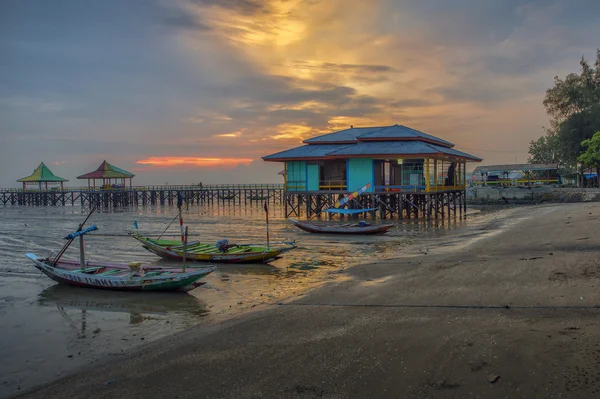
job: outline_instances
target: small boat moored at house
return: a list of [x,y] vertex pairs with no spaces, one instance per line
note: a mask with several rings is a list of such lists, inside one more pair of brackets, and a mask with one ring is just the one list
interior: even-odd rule
[[[361,221],[352,223],[340,224],[335,224],[313,223],[305,221],[300,221],[290,218],[288,220],[295,226],[303,230],[311,233],[334,234],[382,234],[386,232],[394,226],[393,224],[370,224],[365,221]],[[336,213],[346,215],[356,215],[369,212],[375,212],[379,208],[353,209],[341,208],[355,198],[356,198],[366,191],[370,186],[370,182],[355,192],[348,195],[340,200],[331,208],[324,210],[324,212],[331,213]]]
[[329,224],[315,223],[300,221],[291,218],[287,219],[295,226],[303,230],[311,233],[334,234],[382,234],[386,232],[394,226],[393,224],[381,224],[375,225],[366,223],[362,221],[356,223],[338,224]]

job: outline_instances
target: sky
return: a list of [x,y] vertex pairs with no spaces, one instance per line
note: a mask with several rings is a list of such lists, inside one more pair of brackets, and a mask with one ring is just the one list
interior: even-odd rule
[[0,11],[0,187],[18,187],[17,179],[29,175],[42,160],[71,186],[85,185],[75,177],[96,169],[103,160],[135,173],[134,184],[282,183],[282,164],[261,161],[263,156],[300,145],[303,139],[350,127],[402,124],[453,142],[459,149],[485,159],[482,164],[526,162],[528,143],[540,136],[548,122],[542,102],[555,77],[578,71],[581,56],[593,60],[600,43],[600,2],[594,0],[251,0],[1,0]]

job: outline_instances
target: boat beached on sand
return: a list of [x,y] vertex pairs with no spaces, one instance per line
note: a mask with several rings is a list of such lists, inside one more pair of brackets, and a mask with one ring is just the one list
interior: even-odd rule
[[266,230],[267,242],[266,246],[255,244],[229,244],[228,240],[220,240],[215,243],[204,243],[197,241],[187,242],[187,226],[183,231],[182,206],[183,202],[179,195],[178,200],[179,216],[181,232],[181,241],[177,240],[152,239],[139,233],[137,222],[133,222],[137,230],[130,235],[143,245],[145,249],[165,259],[180,260],[187,260],[199,262],[244,263],[265,263],[279,258],[283,252],[296,248],[295,242],[270,243],[269,237],[268,210],[266,201],[264,207],[266,219]]
[[[179,268],[169,268],[146,265],[142,265],[141,262],[131,262],[127,264],[117,264],[86,261],[84,249],[84,235],[98,229],[94,224],[83,231],[82,227],[85,221],[76,232],[70,234],[65,237],[68,241],[55,257],[49,257],[43,258],[31,253],[25,254],[39,270],[55,281],[74,286],[115,290],[140,291],[188,291],[204,284],[198,281],[215,270],[214,266],[202,268],[189,268],[184,265]],[[61,257],[72,242],[78,236],[80,241],[80,260],[62,260]],[[92,216],[93,209],[88,216]]]
[[82,269],[79,261],[67,260],[60,260],[56,262],[51,258],[42,258],[30,253],[26,256],[33,261],[36,267],[53,280],[61,283],[80,287],[135,291],[188,291],[205,283],[198,281],[215,270],[214,266],[198,269],[166,268],[144,265],[137,262],[126,264],[113,264],[98,262],[86,262],[85,267]]
[[246,244],[229,244],[225,241],[216,243],[202,243],[197,241],[188,243],[187,246],[178,240],[170,240],[154,239],[146,237],[136,232],[132,234],[133,238],[140,242],[145,249],[165,259],[182,260],[184,256],[184,248],[186,259],[191,261],[202,262],[239,263],[265,263],[276,259],[284,252],[292,249],[296,247],[293,243],[282,243],[278,246],[269,245],[265,246]]

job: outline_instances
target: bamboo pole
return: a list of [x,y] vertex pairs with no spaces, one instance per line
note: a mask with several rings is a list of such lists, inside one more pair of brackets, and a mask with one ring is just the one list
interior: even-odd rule
[[266,217],[266,232],[267,246],[267,250],[271,249],[270,248],[269,226],[268,215],[268,207],[266,201],[264,204],[265,215]]
[[428,157],[426,160],[426,192],[429,192],[430,190],[430,160]]
[[188,235],[188,226],[185,226],[184,240],[183,253],[183,272],[186,272],[186,257],[187,253]]
[[[83,272],[86,268],[85,263],[85,259],[84,240],[84,234],[80,235],[80,263],[81,269]],[[81,229],[82,225],[80,228]]]

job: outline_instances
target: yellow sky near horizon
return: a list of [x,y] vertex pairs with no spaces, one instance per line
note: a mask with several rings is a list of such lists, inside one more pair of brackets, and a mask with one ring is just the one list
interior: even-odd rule
[[[500,145],[500,150],[509,151],[512,146],[502,140],[484,141],[477,136],[489,134],[491,130],[508,132],[523,129],[524,121],[515,117],[523,114],[523,109],[540,102],[539,93],[496,104],[498,113],[492,112],[488,106],[468,99],[451,99],[435,89],[460,83],[464,77],[450,71],[446,60],[448,53],[456,51],[443,45],[432,44],[427,36],[427,25],[413,26],[407,33],[399,27],[410,18],[409,11],[403,12],[401,7],[390,15],[380,2],[342,1],[315,2],[271,0],[262,3],[261,11],[249,14],[226,8],[198,3],[182,3],[185,10],[198,21],[209,26],[210,33],[203,32],[182,32],[178,39],[183,48],[193,52],[204,61],[203,55],[218,47],[233,54],[237,61],[262,74],[289,79],[289,86],[301,89],[324,89],[331,85],[350,88],[354,98],[362,96],[377,103],[363,114],[346,115],[342,105],[315,100],[285,104],[272,103],[268,110],[289,111],[305,111],[327,115],[326,123],[319,124],[282,122],[257,132],[250,126],[242,132],[220,134],[223,139],[258,141],[255,135],[266,134],[267,138],[280,142],[271,146],[260,139],[267,153],[299,145],[301,140],[320,134],[353,126],[380,126],[401,123],[471,148],[487,149]],[[538,103],[537,112],[525,112],[536,119],[534,123],[525,121],[525,126],[537,128],[519,144],[518,158],[525,161],[528,140],[542,134],[539,116],[543,114]],[[497,77],[494,82],[482,83],[501,86],[507,81],[513,87],[528,76],[516,77]],[[387,22],[385,29],[377,29],[383,19]],[[231,119],[225,110],[220,119]],[[478,125],[472,121],[484,119],[486,123]],[[238,77],[236,72],[231,74],[233,81]],[[224,66],[222,72],[228,74],[228,67]],[[510,137],[519,140],[521,135]]]

